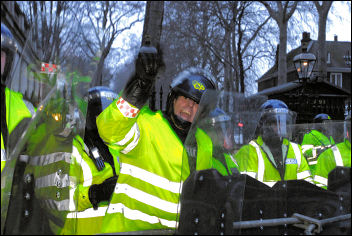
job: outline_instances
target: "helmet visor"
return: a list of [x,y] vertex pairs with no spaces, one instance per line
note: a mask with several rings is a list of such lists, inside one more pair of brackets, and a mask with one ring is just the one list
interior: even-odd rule
[[292,135],[292,126],[295,122],[296,115],[295,113],[284,108],[272,108],[274,109],[266,110],[262,118],[263,131],[262,135],[268,138],[273,137],[288,138],[290,139]]

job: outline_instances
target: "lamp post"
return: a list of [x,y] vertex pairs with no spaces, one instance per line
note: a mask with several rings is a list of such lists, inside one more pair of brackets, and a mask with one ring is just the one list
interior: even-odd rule
[[299,77],[299,81],[302,82],[303,80],[303,88],[310,77],[316,61],[316,58],[314,54],[310,53],[307,52],[308,42],[309,44],[310,38],[309,33],[305,32],[304,31],[303,36],[303,37],[301,41],[302,53],[301,53],[297,55],[293,58],[293,62]]

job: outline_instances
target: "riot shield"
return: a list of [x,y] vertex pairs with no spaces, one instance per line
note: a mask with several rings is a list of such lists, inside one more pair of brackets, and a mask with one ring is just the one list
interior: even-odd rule
[[[310,132],[314,128],[312,124],[294,124],[293,120],[280,125],[288,131],[286,136],[277,145],[282,151],[277,153],[271,149],[272,156],[282,155],[283,167],[279,172],[279,159],[272,160],[267,151],[268,146],[259,135],[261,113],[258,108],[266,99],[261,97],[247,97],[238,94],[232,95],[222,93],[208,92],[203,95],[197,115],[185,143],[185,150],[183,158],[183,180],[182,191],[180,199],[180,213],[179,226],[177,230],[178,234],[278,234],[350,234],[350,154],[350,141],[344,137],[343,122],[333,122],[325,125],[325,130],[332,130],[330,134],[338,143],[332,146],[328,144],[323,147],[319,147],[316,172],[320,177],[312,176],[308,163],[308,159],[303,154],[302,141],[305,134]],[[323,174],[321,170],[327,170],[329,161],[335,161],[336,145],[343,160],[341,164],[332,164],[328,173]],[[318,182],[325,178],[327,186],[323,186]],[[276,124],[284,120],[278,119]],[[277,116],[282,118],[283,113]],[[224,103],[220,101],[229,101]]]
[[[182,178],[184,182],[182,186],[180,220],[178,232],[182,234],[228,234],[239,233],[230,226],[230,222],[243,220],[244,197],[254,191],[260,189],[264,195],[269,194],[268,187],[259,182],[255,182],[249,175],[240,175],[237,161],[235,157],[239,150],[255,138],[255,133],[260,117],[260,107],[267,99],[263,96],[246,96],[242,94],[222,92],[207,90],[201,99],[197,114],[186,139],[183,160]],[[245,184],[249,182],[254,185]]]
[[[26,41],[22,44],[18,44],[14,64],[6,82],[6,113],[8,133],[4,141],[5,147],[6,164],[1,173],[1,234],[55,234],[59,233],[64,224],[68,213],[75,211],[78,199],[75,193],[81,177],[75,173],[78,160],[72,157],[73,150],[73,141],[76,136],[84,137],[85,120],[87,105],[85,96],[91,79],[83,63],[72,63],[78,60],[76,55],[63,55],[58,48],[39,46],[34,36],[43,33],[39,24],[29,29],[25,37]],[[88,58],[83,58],[82,62],[88,62]],[[52,45],[58,45],[53,40]],[[63,46],[62,50],[68,50]],[[60,40],[59,36],[56,40]]]

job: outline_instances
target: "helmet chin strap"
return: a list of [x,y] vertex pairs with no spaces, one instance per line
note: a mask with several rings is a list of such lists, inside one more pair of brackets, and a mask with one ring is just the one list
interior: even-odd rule
[[171,118],[176,127],[177,128],[181,130],[185,130],[187,133],[191,125],[191,122],[189,122],[176,115],[173,112],[171,115]]
[[180,139],[181,139],[182,143],[184,143],[191,125],[191,122],[186,121],[176,115],[172,112],[170,113],[172,114],[167,115],[169,121],[172,127]]

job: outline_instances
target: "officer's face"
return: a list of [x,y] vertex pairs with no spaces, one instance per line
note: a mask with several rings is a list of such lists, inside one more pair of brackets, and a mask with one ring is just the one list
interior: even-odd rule
[[187,98],[183,96],[178,96],[178,98],[174,100],[174,114],[178,116],[184,120],[189,122],[193,122],[193,120],[198,109],[199,104],[196,103],[196,102],[189,98]]
[[6,61],[6,53],[3,51],[1,51],[1,75],[3,75],[4,71],[4,69]]

